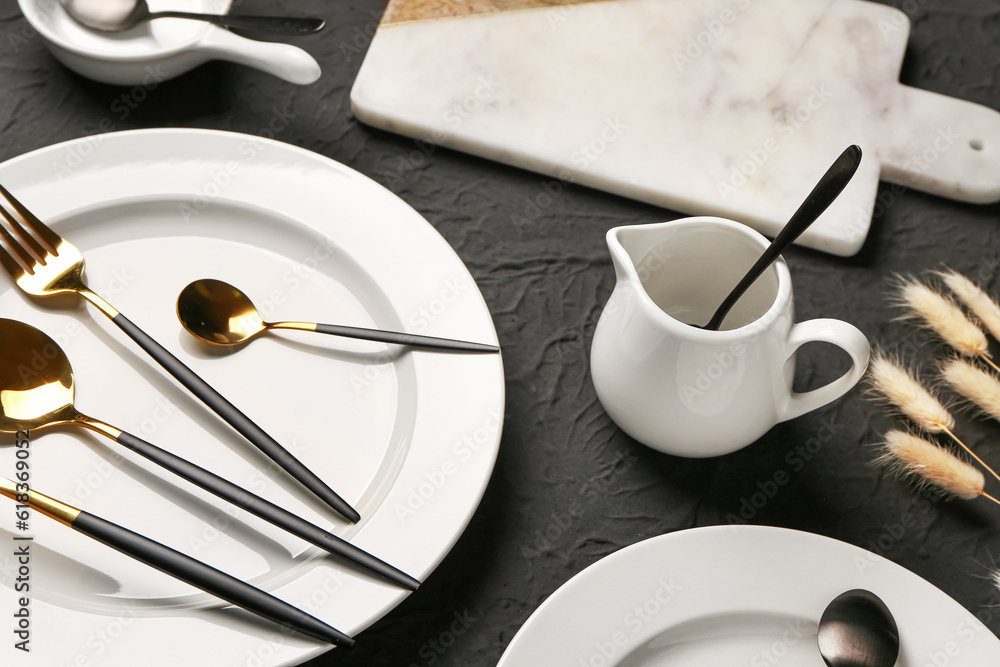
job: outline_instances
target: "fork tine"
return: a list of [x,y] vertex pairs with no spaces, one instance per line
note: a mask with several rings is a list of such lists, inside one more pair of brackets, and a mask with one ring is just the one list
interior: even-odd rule
[[[35,263],[34,258],[21,247],[6,228],[0,224],[0,236],[10,249],[9,251],[0,245],[0,250],[3,250],[4,267],[14,276],[25,271],[23,267],[32,267]],[[7,217],[6,211],[0,206],[0,211]],[[18,261],[23,265],[19,266]]]
[[[47,251],[57,255],[57,249],[62,241],[61,237],[50,229],[16,199],[4,186],[0,183],[0,194],[9,206],[15,210],[23,222],[34,231],[48,247]],[[16,225],[19,231],[26,239],[30,238],[32,243],[37,243],[18,224],[9,217],[4,215]],[[47,250],[42,250],[43,257]],[[0,209],[6,208],[0,205]]]
[[24,254],[29,255],[28,265],[38,263],[44,265],[47,251],[29,234],[25,230],[14,216],[9,213],[4,207],[0,206],[0,213],[21,240],[19,243],[10,233],[5,234],[5,238],[12,247],[16,247]]
[[16,280],[25,273],[25,269],[17,262],[5,248],[0,247],[0,264],[2,264],[5,270]]

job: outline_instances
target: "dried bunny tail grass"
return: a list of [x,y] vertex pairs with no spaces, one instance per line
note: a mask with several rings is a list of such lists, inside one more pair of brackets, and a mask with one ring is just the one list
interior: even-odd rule
[[961,359],[955,359],[943,365],[941,369],[941,377],[960,394],[987,414],[1000,421],[1000,382],[995,375],[975,365]]
[[914,316],[939,335],[946,343],[964,356],[988,358],[988,343],[985,335],[965,314],[955,303],[919,281],[913,280],[904,280],[899,287],[900,304]]
[[876,354],[870,365],[870,376],[872,389],[881,394],[922,429],[931,433],[945,433],[983,468],[1000,482],[1000,476],[964,443],[953,431],[955,423],[952,415],[939,400],[904,368],[880,354]]
[[946,496],[969,500],[984,496],[998,502],[984,491],[985,480],[981,471],[938,446],[922,438],[902,431],[892,430],[886,434],[883,452],[877,460],[879,464],[885,465],[896,474],[913,478],[922,487],[929,488]]
[[[942,377],[947,382],[960,394],[988,414],[1000,420],[1000,383],[994,375],[966,361],[955,359],[945,365],[942,369]],[[1000,476],[949,429],[948,433],[954,441],[978,462],[980,466],[999,481]]]
[[921,428],[932,433],[950,432],[955,423],[953,416],[938,399],[904,368],[880,353],[876,353],[872,359],[869,369],[870,384],[873,390],[884,397],[901,412],[912,420]]
[[938,273],[945,284],[976,317],[996,340],[1000,340],[1000,306],[987,293],[965,276],[954,271],[949,270]]

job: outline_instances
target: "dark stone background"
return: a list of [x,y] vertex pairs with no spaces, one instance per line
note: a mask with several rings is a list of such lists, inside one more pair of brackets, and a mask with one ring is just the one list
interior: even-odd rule
[[[986,578],[1000,549],[1000,510],[985,503],[926,503],[898,481],[886,479],[870,465],[874,444],[889,422],[856,390],[835,404],[775,428],[757,443],[735,454],[711,460],[683,460],[649,450],[624,435],[603,412],[589,379],[589,347],[596,321],[615,283],[603,236],[611,226],[674,219],[679,214],[569,184],[530,224],[514,224],[548,178],[444,149],[422,152],[413,140],[364,127],[351,115],[349,93],[385,0],[244,0],[240,9],[251,12],[293,11],[327,18],[325,32],[297,42],[316,56],[325,71],[318,83],[300,88],[247,68],[215,62],[158,87],[134,110],[114,104],[126,90],[85,80],[56,63],[22,18],[14,0],[0,0],[0,160],[109,128],[194,127],[257,133],[286,105],[296,116],[277,139],[316,151],[374,178],[422,213],[456,249],[477,280],[494,317],[504,352],[507,381],[506,421],[497,467],[478,512],[454,549],[418,592],[363,634],[354,650],[337,650],[308,663],[309,667],[371,665],[493,666],[519,628],[538,605],[567,579],[606,555],[645,538],[686,528],[730,522],[751,496],[780,470],[791,478],[748,522],[812,531],[874,550],[934,583],[1000,633],[1000,596]],[[785,254],[795,282],[798,318],[835,317],[855,323],[876,343],[928,368],[939,347],[911,328],[894,320],[886,296],[894,275],[951,266],[1000,293],[1000,206],[967,205],[911,191],[893,192],[885,183],[870,236],[859,255],[847,260],[796,247]],[[909,14],[914,26],[901,80],[905,83],[1000,109],[1000,9],[983,0],[911,0],[888,2]],[[801,355],[796,382],[811,387],[844,371],[846,358],[828,346],[812,345]],[[984,457],[1000,465],[1000,425],[963,414],[959,429]],[[573,507],[578,517],[549,543],[538,538]],[[475,620],[441,653],[456,614]],[[811,440],[814,446],[806,458],[794,452]]]

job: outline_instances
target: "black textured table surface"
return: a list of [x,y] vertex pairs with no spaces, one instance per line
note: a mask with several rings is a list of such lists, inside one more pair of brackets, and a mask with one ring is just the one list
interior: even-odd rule
[[[589,374],[589,349],[597,319],[615,283],[604,235],[611,226],[675,219],[679,214],[568,184],[526,223],[525,208],[544,190],[541,176],[365,127],[351,115],[349,93],[385,0],[244,0],[241,11],[276,12],[283,10],[326,17],[329,25],[321,35],[296,41],[318,58],[324,73],[317,83],[301,88],[245,67],[214,62],[149,91],[141,103],[122,104],[126,89],[94,83],[63,68],[28,27],[13,0],[0,0],[0,161],[51,144],[109,130],[178,126],[260,133],[277,112],[289,118],[277,139],[318,152],[372,177],[419,211],[454,247],[476,279],[493,316],[504,352],[507,389],[506,418],[497,466],[481,504],[464,535],[422,588],[363,634],[352,650],[335,650],[306,664],[312,667],[367,665],[493,666],[527,617],[566,580],[606,555],[643,539],[688,528],[738,521],[812,531],[875,551],[934,583],[1000,634],[1000,594],[987,579],[1000,548],[1000,509],[985,503],[925,503],[905,485],[882,476],[871,464],[873,445],[889,422],[855,390],[830,406],[774,428],[757,443],[732,455],[706,460],[687,460],[657,453],[635,442],[611,423],[596,398]],[[847,260],[795,247],[785,253],[795,283],[797,318],[834,317],[854,323],[875,343],[926,365],[941,352],[933,341],[898,321],[886,300],[894,275],[950,266],[1000,293],[1000,206],[963,204],[882,184],[872,231],[860,254]],[[1000,9],[982,0],[893,0],[914,22],[902,82],[1000,109]],[[799,357],[797,385],[814,386],[843,372],[847,363],[838,350],[814,344]],[[1000,464],[1000,425],[965,414],[959,427],[984,456]],[[781,470],[788,478],[762,506],[747,510],[747,502]],[[573,513],[566,529],[551,530],[557,519]]]

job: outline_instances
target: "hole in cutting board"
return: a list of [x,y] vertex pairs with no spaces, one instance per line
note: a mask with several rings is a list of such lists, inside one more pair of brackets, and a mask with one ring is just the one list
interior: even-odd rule
[[971,139],[969,142],[969,146],[974,150],[979,151],[983,150],[984,146],[983,142],[978,139]]

